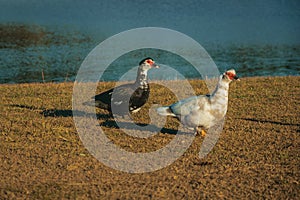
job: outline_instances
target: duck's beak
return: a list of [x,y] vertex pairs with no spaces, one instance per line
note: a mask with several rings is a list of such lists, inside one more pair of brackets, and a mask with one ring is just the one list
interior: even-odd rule
[[240,81],[239,77],[238,76],[234,76],[234,80],[239,81]]
[[159,65],[158,65],[155,63],[154,63],[150,66],[153,68],[160,68]]

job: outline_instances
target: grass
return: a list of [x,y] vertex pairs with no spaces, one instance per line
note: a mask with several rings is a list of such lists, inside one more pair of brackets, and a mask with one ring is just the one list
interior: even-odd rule
[[[229,106],[226,121],[223,131],[215,147],[203,160],[199,159],[198,154],[203,138],[197,136],[192,144],[185,154],[169,166],[154,172],[139,174],[132,174],[118,171],[110,168],[95,159],[84,147],[75,128],[72,116],[72,93],[73,83],[66,83],[56,84],[52,83],[32,84],[0,85],[1,100],[0,109],[0,199],[28,198],[33,199],[174,199],[223,198],[248,199],[300,199],[299,175],[300,117],[299,111],[300,99],[300,77],[259,77],[255,78],[244,78],[239,82],[231,83]],[[128,151],[139,152],[149,152],[159,149],[171,141],[178,126],[178,122],[169,117],[164,130],[149,139],[141,139],[128,136],[114,126],[106,111],[98,109],[96,112],[100,113],[99,122],[109,138],[115,143]],[[132,116],[136,121],[142,123],[149,123],[149,117],[145,114],[153,103],[166,105],[176,101],[174,94],[157,84],[152,84],[152,92],[148,104],[138,113]],[[208,92],[203,82],[192,79],[191,83],[197,94]],[[99,91],[111,88],[114,83],[100,83]]]

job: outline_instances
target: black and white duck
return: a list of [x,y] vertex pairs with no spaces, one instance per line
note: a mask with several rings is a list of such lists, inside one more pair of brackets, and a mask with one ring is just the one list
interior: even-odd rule
[[95,106],[104,109],[109,110],[109,111],[119,115],[126,115],[130,113],[134,113],[140,110],[143,105],[147,102],[150,92],[150,87],[148,83],[147,73],[149,69],[158,68],[160,67],[155,63],[153,59],[148,57],[140,61],[137,73],[136,81],[133,83],[121,85],[99,94],[94,97],[95,102]]

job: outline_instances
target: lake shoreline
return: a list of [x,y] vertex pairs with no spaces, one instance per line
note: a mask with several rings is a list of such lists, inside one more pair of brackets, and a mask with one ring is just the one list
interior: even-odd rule
[[[43,84],[75,84],[76,81],[66,81],[58,82],[50,81],[46,81],[44,82],[33,82],[15,83],[0,83],[0,86],[11,85],[33,85],[38,84],[36,85]],[[300,77],[299,75],[286,75],[282,76],[258,76],[242,77],[239,78],[243,79],[263,79],[265,78],[270,79],[275,78],[273,79],[279,78],[298,77]],[[100,81],[97,83],[101,84],[110,83],[108,84],[114,83],[118,83],[122,84],[134,82],[134,80],[130,81]],[[176,81],[183,81],[181,80],[149,80],[149,83],[158,83],[161,81],[165,82],[166,81],[171,81],[169,82]],[[191,81],[205,81],[202,79],[190,78],[192,79],[186,79],[184,80]]]

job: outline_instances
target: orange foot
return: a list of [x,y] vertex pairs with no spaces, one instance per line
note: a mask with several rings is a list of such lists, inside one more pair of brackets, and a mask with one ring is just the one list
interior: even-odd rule
[[201,136],[204,137],[206,136],[206,132],[203,130],[201,130]]
[[200,133],[202,137],[205,137],[206,135],[206,133],[202,128],[198,127],[196,129],[196,133],[194,134]]

